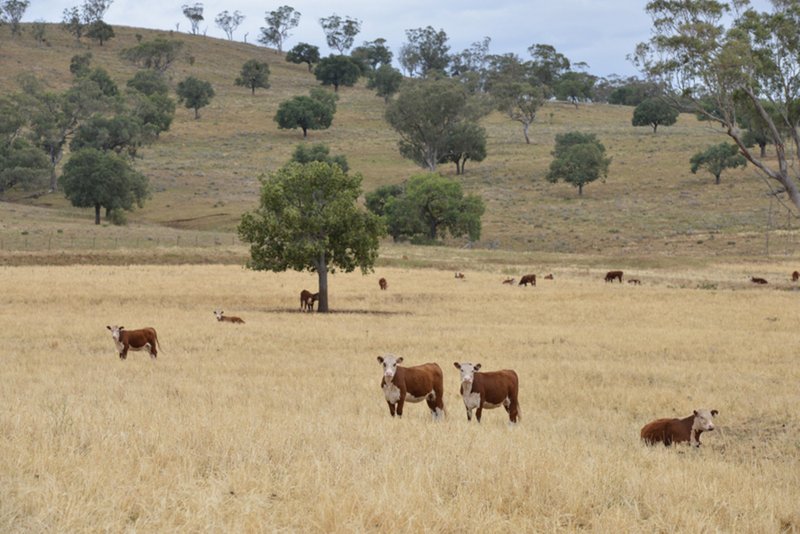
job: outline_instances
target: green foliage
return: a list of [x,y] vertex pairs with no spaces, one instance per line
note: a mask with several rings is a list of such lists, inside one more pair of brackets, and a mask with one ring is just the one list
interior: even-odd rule
[[140,42],[136,46],[121,50],[121,57],[142,68],[151,69],[163,73],[171,66],[178,57],[179,53],[183,46],[183,42],[176,40],[169,40],[159,37],[151,41]]
[[476,123],[470,122],[461,122],[453,126],[449,132],[446,144],[445,152],[440,161],[441,162],[453,162],[456,166],[456,175],[464,174],[464,167],[467,160],[471,160],[480,162],[484,160],[487,154],[486,147],[487,138],[485,129]]
[[695,175],[700,168],[706,170],[715,176],[715,184],[719,185],[721,173],[726,169],[746,166],[746,159],[741,154],[739,148],[735,145],[725,143],[721,143],[707,148],[706,150],[695,153],[690,159],[691,171]]
[[213,88],[209,82],[191,76],[178,83],[176,90],[179,103],[183,103],[186,108],[194,109],[195,113],[195,119],[199,119],[199,109],[209,104],[215,93]]
[[70,65],[69,69],[71,74],[77,78],[85,77],[90,72],[90,68],[92,56],[92,52],[85,52],[87,53],[73,55],[70,61]]
[[361,71],[357,63],[347,56],[339,55],[330,55],[329,57],[321,59],[314,70],[316,79],[320,81],[323,86],[333,85],[335,92],[338,92],[339,85],[351,87],[357,82],[361,74]]
[[662,125],[667,126],[675,124],[679,115],[678,111],[664,98],[650,98],[645,100],[636,107],[633,114],[632,123],[633,126],[651,126],[653,129],[653,133],[656,133],[658,125]]
[[66,196],[75,207],[95,207],[95,224],[100,224],[100,208],[109,210],[120,209],[129,210],[133,209],[134,204],[142,207],[145,199],[148,195],[148,182],[145,176],[135,171],[125,159],[111,152],[105,152],[92,148],[85,148],[72,154],[64,166],[64,170],[59,182]]
[[112,151],[118,154],[125,154],[131,157],[135,156],[138,148],[144,143],[145,139],[141,122],[137,117],[125,115],[119,115],[112,117],[105,117],[98,114],[79,126],[70,144],[70,151],[75,152],[84,148],[92,148],[102,151]]
[[573,131],[563,134],[558,134],[555,139],[556,143],[553,153],[554,158],[550,165],[546,179],[553,184],[562,180],[578,188],[578,192],[581,196],[583,188],[586,184],[607,176],[611,158],[605,158],[605,146],[597,139],[595,135]]
[[291,161],[303,164],[310,163],[315,161],[338,165],[346,174],[350,170],[345,155],[339,155],[331,156],[329,147],[322,143],[315,143],[310,145],[303,143],[297,145],[292,155]]
[[350,17],[340,17],[339,15],[333,14],[332,16],[320,18],[319,22],[326,36],[326,41],[329,47],[338,51],[340,55],[352,47],[355,37],[360,32],[361,26],[361,21]]
[[12,35],[17,35],[21,34],[21,29],[20,22],[25,12],[30,4],[29,0],[5,0],[0,3],[0,21],[6,18],[11,27],[11,31]]
[[526,144],[531,144],[528,132],[530,126],[534,120],[538,111],[544,103],[544,90],[525,81],[516,81],[506,78],[502,78],[492,84],[492,96],[495,100],[498,109],[508,115],[509,118],[522,124]]
[[235,85],[247,87],[251,88],[251,94],[255,94],[255,89],[260,87],[266,89],[270,87],[269,80],[270,70],[267,62],[260,62],[255,59],[250,59],[244,63],[240,72],[240,76],[236,78]]
[[391,198],[399,197],[403,195],[405,190],[404,184],[391,184],[382,186],[374,191],[370,192],[365,195],[365,204],[368,210],[379,216],[386,216],[386,205]]
[[289,35],[289,31],[297,26],[301,17],[301,13],[288,5],[284,5],[273,11],[267,13],[265,19],[268,27],[261,27],[261,36],[257,40],[266,46],[275,45],[278,51],[282,53],[282,47],[284,42]]
[[65,31],[75,36],[76,40],[79,41],[83,34],[85,26],[78,7],[73,7],[63,9],[61,26]]
[[336,109],[335,102],[336,96],[318,88],[315,92],[312,88],[311,96],[297,96],[285,101],[281,102],[274,118],[280,129],[288,129],[301,128],[303,132],[303,137],[306,138],[308,129],[315,130],[326,129],[331,126]]
[[381,37],[373,41],[365,41],[362,46],[356,47],[351,54],[351,58],[359,64],[366,67],[366,71],[362,70],[362,74],[366,75],[377,70],[381,66],[390,66],[393,55],[391,49],[386,46],[386,40]]
[[542,87],[546,98],[553,96],[555,87],[558,82],[564,73],[568,72],[571,66],[570,60],[564,55],[558,52],[554,46],[546,44],[535,44],[527,48],[533,59],[530,66],[531,83]]
[[471,241],[480,240],[481,226],[481,218],[486,208],[481,198],[472,194],[465,196],[460,183],[435,173],[413,175],[401,188],[391,186],[378,189],[367,197],[368,206],[375,214],[382,213],[386,220],[389,233],[395,240],[408,239],[416,240],[420,237],[433,241],[448,234],[455,238],[467,235]]
[[376,95],[383,98],[385,103],[388,103],[392,96],[399,91],[403,78],[402,74],[396,69],[389,64],[384,64],[377,68],[370,76],[367,83],[367,88],[376,90]]
[[127,82],[127,86],[138,91],[147,96],[151,96],[155,94],[166,95],[169,93],[169,85],[161,72],[154,70],[140,70]]
[[286,61],[297,64],[306,63],[308,67],[308,71],[312,72],[312,65],[318,63],[320,59],[319,47],[301,42],[294,46],[286,55]]
[[191,33],[195,35],[198,33],[199,25],[204,19],[203,12],[204,8],[202,3],[196,3],[192,6],[188,5],[182,5],[182,13],[189,19],[191,28]]
[[404,84],[397,98],[390,102],[386,109],[385,115],[387,122],[400,134],[399,149],[403,156],[432,171],[447,152],[447,142],[451,129],[462,120],[472,121],[476,120],[475,107],[470,106],[470,98],[462,84],[452,79],[418,81]]
[[431,25],[424,28],[408,29],[405,32],[408,42],[401,47],[399,62],[405,68],[409,75],[413,76],[418,73],[426,78],[444,74],[450,61],[448,39],[447,34],[441,29],[437,32]]
[[593,88],[596,81],[596,77],[587,73],[570,71],[562,74],[554,86],[554,94],[558,99],[572,102],[577,108],[578,102],[592,100]]
[[245,17],[237,10],[231,14],[226,10],[217,15],[215,22],[219,28],[223,30],[229,40],[233,40],[233,33],[243,21]]
[[49,161],[45,153],[25,139],[7,134],[0,136],[0,194],[16,186],[27,190],[39,188],[47,184],[50,171]]
[[636,106],[647,99],[660,96],[663,92],[662,88],[657,83],[649,81],[641,80],[635,77],[630,77],[626,79],[618,81],[611,89],[608,95],[607,100],[609,104],[632,106]]
[[97,20],[89,24],[86,28],[86,36],[98,42],[101,47],[105,41],[112,39],[115,35],[112,26],[101,20]]
[[238,230],[241,240],[250,243],[249,269],[281,272],[288,269],[317,272],[319,280],[319,311],[328,312],[328,295],[327,274],[339,270],[350,272],[359,267],[364,274],[372,269],[377,258],[380,237],[384,232],[380,219],[375,215],[359,209],[357,200],[361,192],[362,177],[358,174],[348,175],[338,166],[316,161],[305,164],[291,162],[279,170],[260,179],[262,184],[259,209],[243,214]]

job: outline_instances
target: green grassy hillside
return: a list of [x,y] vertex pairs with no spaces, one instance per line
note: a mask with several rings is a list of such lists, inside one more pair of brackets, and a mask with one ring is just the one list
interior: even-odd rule
[[[686,114],[676,124],[653,135],[650,129],[630,126],[632,108],[607,105],[571,105],[552,101],[545,105],[531,129],[532,144],[525,145],[520,125],[495,112],[482,121],[489,135],[488,156],[483,163],[468,162],[462,181],[468,191],[481,194],[487,203],[481,246],[530,251],[636,256],[669,255],[758,255],[765,251],[769,204],[765,186],[752,167],[723,174],[721,186],[714,186],[712,175],[691,175],[688,160],[696,150],[725,139],[718,131]],[[154,194],[145,207],[129,215],[132,224],[196,231],[233,232],[242,212],[257,205],[258,176],[282,165],[302,138],[301,131],[279,130],[272,119],[279,103],[292,95],[304,94],[317,83],[304,65],[289,64],[274,50],[212,38],[116,26],[116,37],[102,47],[87,41],[80,44],[56,25],[47,25],[47,46],[37,46],[27,25],[22,36],[11,38],[8,27],[0,29],[0,91],[18,91],[14,78],[21,72],[34,72],[56,89],[70,84],[69,61],[74,54],[92,51],[94,64],[106,68],[121,86],[136,70],[119,59],[119,50],[135,45],[137,32],[149,40],[160,35],[184,41],[183,58],[169,72],[173,85],[190,74],[211,82],[217,95],[196,121],[191,110],[178,108],[173,126],[157,143],[142,150],[137,167],[149,177]],[[398,155],[396,134],[383,121],[384,103],[362,85],[341,89],[337,114],[330,130],[309,133],[309,142],[326,142],[334,153],[346,154],[352,170],[363,174],[365,191],[383,184],[398,182],[421,170]],[[572,186],[545,182],[555,134],[575,129],[597,133],[613,158],[607,182],[588,184],[581,199]],[[59,192],[30,199],[12,191],[5,199],[47,209],[35,212],[39,224],[64,217],[85,216],[87,232],[93,232],[90,213],[72,208]],[[249,90],[232,84],[242,64],[251,57],[269,62],[271,88],[251,95]],[[775,206],[770,252],[795,252],[795,233],[785,231],[787,216]],[[0,203],[1,234],[11,236],[27,230],[24,219],[17,220],[8,204]],[[454,176],[454,166],[442,166],[444,175]]]

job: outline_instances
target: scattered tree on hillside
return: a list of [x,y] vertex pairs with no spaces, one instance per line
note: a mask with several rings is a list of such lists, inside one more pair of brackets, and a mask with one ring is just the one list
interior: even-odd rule
[[546,98],[553,96],[555,87],[562,75],[570,70],[571,64],[570,60],[564,55],[556,51],[554,46],[546,44],[535,44],[527,48],[533,59],[530,66],[531,83],[542,87]]
[[481,218],[485,210],[485,205],[480,197],[473,195],[464,195],[461,185],[455,180],[449,179],[435,173],[412,176],[399,190],[391,186],[382,188],[367,196],[367,205],[383,212],[389,233],[395,241],[402,239],[410,239],[425,242],[431,242],[448,234],[455,238],[467,235],[472,242],[480,239],[481,229]]
[[[800,160],[800,114],[797,103],[800,99],[800,14],[797,1],[773,1],[769,12],[762,12],[751,8],[747,2],[703,0],[689,0],[682,2],[650,1],[645,8],[653,22],[652,39],[637,46],[634,58],[643,71],[665,83],[672,94],[677,95],[696,112],[721,125],[723,130],[737,146],[742,155],[766,177],[768,184],[777,184],[776,193],[786,193],[796,210],[800,211],[800,191],[798,187]],[[767,125],[775,155],[774,163],[764,160],[746,145],[743,131],[737,126],[737,100],[741,98],[747,100]],[[777,121],[765,106],[768,101],[773,103]],[[703,105],[703,99],[712,101],[714,105],[709,107]],[[787,143],[794,146],[792,151],[786,147]]]
[[387,121],[400,135],[399,148],[403,156],[432,171],[447,152],[447,139],[453,127],[462,121],[476,121],[475,108],[469,105],[469,96],[462,84],[452,79],[424,80],[405,83],[398,95],[386,108],[385,117]]
[[231,14],[226,10],[216,15],[215,22],[218,27],[223,30],[229,40],[233,40],[233,33],[238,28],[245,18],[238,10]]
[[176,105],[173,99],[169,97],[169,86],[161,73],[151,70],[139,70],[127,84],[129,91],[128,97],[131,101],[131,113],[139,119],[147,136],[159,137],[160,132],[168,130],[174,117]]
[[239,77],[236,78],[235,83],[236,86],[242,86],[251,88],[251,94],[254,95],[256,88],[262,88],[267,89],[270,87],[269,80],[270,70],[267,62],[260,62],[255,59],[250,59],[243,64]]
[[529,129],[535,118],[538,111],[544,103],[544,93],[541,87],[536,87],[527,82],[513,81],[492,84],[492,94],[497,104],[497,108],[506,114],[510,119],[521,123],[526,144],[530,144]]
[[491,37],[485,36],[482,41],[473,42],[470,47],[457,54],[451,56],[450,70],[453,76],[461,76],[470,72],[478,74],[481,79],[480,88],[483,89],[483,83],[489,64],[489,56],[488,52],[491,41]]
[[199,119],[199,109],[206,106],[215,95],[214,89],[208,81],[201,80],[190,76],[177,84],[176,91],[179,103],[183,103],[186,108],[194,109],[195,113],[195,120]]
[[119,155],[126,155],[130,157],[135,157],[138,149],[146,142],[142,124],[138,117],[130,115],[121,114],[111,117],[105,117],[101,115],[95,115],[78,127],[70,143],[70,152],[76,152],[84,148],[93,148],[104,152],[111,151]]
[[344,155],[339,155],[331,156],[329,147],[322,143],[315,143],[310,145],[303,143],[297,145],[293,153],[291,161],[303,164],[315,161],[338,165],[346,174],[349,170],[349,166]]
[[49,176],[50,166],[48,159],[42,150],[33,145],[25,136],[27,117],[17,95],[5,96],[0,94],[0,194],[9,189],[18,186],[24,189],[32,189],[46,185]]
[[331,55],[320,60],[314,71],[316,79],[320,81],[323,86],[333,85],[334,92],[338,92],[339,85],[344,86],[351,87],[358,81],[361,71],[357,63],[347,56],[339,55]]
[[721,173],[726,169],[730,168],[745,167],[747,162],[737,146],[723,142],[696,153],[690,159],[692,173],[696,174],[699,169],[703,169],[711,173],[715,178],[715,184],[719,186]]
[[376,95],[383,98],[385,103],[388,103],[392,96],[399,91],[403,78],[402,74],[388,63],[377,68],[370,76],[367,83],[367,88],[376,90]]
[[41,20],[38,20],[31,23],[31,32],[38,46],[40,46],[46,42],[46,34],[47,26],[45,22]]
[[450,162],[454,163],[456,167],[456,175],[463,175],[465,171],[464,167],[467,160],[479,162],[484,160],[487,154],[486,147],[487,138],[485,129],[478,124],[473,122],[460,122],[452,127],[448,134],[445,147],[445,151],[440,160],[441,163]]
[[676,123],[679,115],[678,111],[664,98],[650,98],[645,100],[635,107],[632,119],[632,126],[652,126],[654,135],[659,125],[669,126]]
[[132,79],[127,82],[127,87],[134,89],[148,96],[156,94],[161,94],[166,95],[169,91],[169,86],[164,77],[160,72],[153,70],[141,70],[136,72]]
[[590,74],[583,72],[570,71],[563,73],[554,86],[553,91],[557,99],[572,102],[577,109],[579,101],[588,101],[592,99],[592,93],[596,77]]
[[93,207],[95,211],[95,224],[100,224],[100,210],[105,207],[108,212],[115,209],[133,210],[134,203],[141,208],[148,195],[148,182],[146,177],[132,168],[127,160],[111,152],[105,152],[92,148],[85,148],[72,154],[64,166],[64,170],[59,181],[67,198],[77,207]]
[[361,192],[362,177],[358,174],[348,175],[339,166],[320,162],[302,164],[291,162],[282,168],[261,179],[262,185],[259,209],[243,214],[238,230],[242,240],[250,243],[250,259],[247,265],[250,269],[280,272],[288,269],[316,272],[318,276],[319,312],[329,312],[328,274],[336,271],[351,272],[359,267],[364,274],[372,270],[378,255],[379,239],[384,232],[380,219],[375,215],[359,209],[357,200]]
[[103,43],[115,37],[115,34],[113,28],[105,22],[100,19],[89,24],[86,28],[86,36],[98,42],[101,47]]
[[324,97],[322,93],[311,90],[311,96],[296,96],[288,100],[281,102],[274,118],[280,129],[287,129],[302,128],[303,136],[306,139],[308,130],[317,130],[330,128],[336,109],[335,101]]
[[414,76],[419,71],[420,76],[427,77],[434,76],[445,72],[450,61],[448,39],[447,34],[441,29],[437,32],[431,25],[424,28],[408,29],[405,32],[408,42],[401,47],[399,62],[406,70],[409,76]]
[[168,40],[157,36],[154,40],[141,42],[135,46],[130,48],[124,49],[120,52],[122,58],[127,60],[142,68],[154,70],[161,73],[166,72],[173,63],[178,57],[179,53],[183,46],[183,42],[176,40]]
[[361,21],[347,16],[344,17],[334,14],[332,16],[320,18],[319,22],[326,36],[326,42],[330,48],[336,50],[342,55],[352,47],[355,38],[361,30]]
[[73,7],[71,8],[65,8],[63,12],[61,25],[63,29],[75,37],[78,42],[83,35],[84,31],[84,23],[81,17],[80,11],[78,7]]
[[30,4],[30,0],[5,0],[0,5],[0,20],[5,20],[10,24],[12,35],[19,35],[21,32],[20,22]]
[[361,46],[354,48],[351,54],[351,58],[366,67],[365,75],[369,73],[374,72],[381,66],[386,65],[391,65],[393,54],[391,50],[386,46],[386,40],[381,37],[373,41],[365,41]]
[[195,35],[198,34],[199,25],[204,19],[203,13],[204,9],[203,4],[198,2],[191,6],[186,4],[182,5],[182,11],[185,17],[190,21],[191,33]]
[[623,79],[610,77],[606,82],[609,84],[610,90],[606,99],[609,104],[633,106],[637,106],[645,100],[649,98],[660,97],[663,93],[663,88],[656,82],[649,80],[644,80],[634,77],[630,77]]
[[290,36],[289,31],[298,26],[301,15],[302,14],[286,4],[273,11],[267,12],[265,19],[267,27],[261,27],[261,36],[257,40],[266,46],[274,45],[278,52],[282,52],[284,42]]
[[386,206],[389,199],[402,196],[405,190],[405,184],[391,184],[378,187],[377,189],[365,194],[365,205],[369,211],[383,218],[386,214]]
[[320,59],[319,47],[305,43],[299,43],[286,54],[286,61],[297,64],[306,63],[308,67],[308,71],[312,72],[312,65],[318,63]]
[[595,134],[588,134],[577,132],[569,132],[562,134],[558,134],[555,139],[556,145],[552,154],[554,158],[550,165],[549,171],[546,177],[549,182],[554,183],[562,180],[578,188],[578,193],[582,196],[582,190],[585,185],[598,179],[607,177],[611,159],[605,157],[605,146],[596,138]]

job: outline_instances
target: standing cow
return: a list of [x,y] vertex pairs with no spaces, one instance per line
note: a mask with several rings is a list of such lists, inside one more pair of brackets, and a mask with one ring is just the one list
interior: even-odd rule
[[388,283],[386,279],[384,278],[380,278],[379,281],[379,286],[381,290],[386,290],[388,287]]
[[391,416],[402,416],[405,401],[415,403],[425,400],[432,414],[434,420],[438,420],[444,416],[443,391],[443,374],[439,365],[435,363],[430,363],[409,367],[402,367],[403,358],[388,354],[383,356],[378,356],[377,360],[383,366],[383,376],[381,385]]
[[157,353],[160,346],[158,343],[156,330],[150,327],[134,330],[125,330],[123,326],[106,326],[111,333],[119,353],[119,357],[123,360],[127,358],[127,354],[129,350],[138,351],[143,350],[147,350],[154,361],[157,357]]
[[477,422],[481,421],[483,408],[492,409],[502,405],[509,414],[510,422],[514,424],[521,419],[518,397],[519,386],[517,373],[512,370],[505,370],[490,372],[477,372],[482,368],[480,363],[474,365],[468,362],[454,362],[454,366],[460,371],[461,379],[461,391],[469,422],[472,418],[472,410],[477,409],[476,414]]
[[300,310],[305,311],[312,312],[313,310],[314,304],[319,297],[319,293],[314,293],[313,295],[310,291],[303,289],[300,294]]
[[527,287],[529,283],[533,285],[531,286],[536,286],[536,275],[534,274],[527,274],[522,276],[518,285],[523,285]]
[[623,271],[619,270],[616,270],[612,271],[608,271],[604,278],[605,282],[612,282],[616,279],[621,283],[622,283]]

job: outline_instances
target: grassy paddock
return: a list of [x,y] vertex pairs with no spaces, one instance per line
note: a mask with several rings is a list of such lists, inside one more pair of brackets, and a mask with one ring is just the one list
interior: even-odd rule
[[[499,284],[507,274],[524,270],[509,265],[467,270],[463,283],[446,270],[382,266],[374,275],[335,275],[331,281],[331,315],[299,314],[299,290],[316,287],[313,275],[256,273],[234,266],[85,266],[0,268],[0,348],[0,532],[155,531],[462,531],[739,532],[793,532],[800,529],[800,453],[796,294],[788,281],[757,288],[743,282],[752,271],[785,277],[791,266],[776,263],[637,270],[642,287],[603,283],[601,267],[543,267],[556,278],[527,289]],[[407,406],[404,420],[391,419],[379,388],[380,368],[375,357],[387,351],[404,356],[408,364],[436,361],[444,368],[447,420],[431,423],[424,404]],[[485,411],[483,424],[467,423],[458,390],[455,360],[481,362],[485,369],[514,368],[520,375],[522,423],[511,429],[502,410]],[[686,416],[696,407],[718,408],[717,431],[704,435],[702,450],[646,448],[638,440],[639,427],[655,417]],[[120,363],[105,325],[116,323],[131,327],[156,326],[163,344],[158,363],[137,352]],[[216,323],[211,312],[217,306],[248,321],[242,326]],[[389,291],[377,290],[381,275],[389,280]]]

